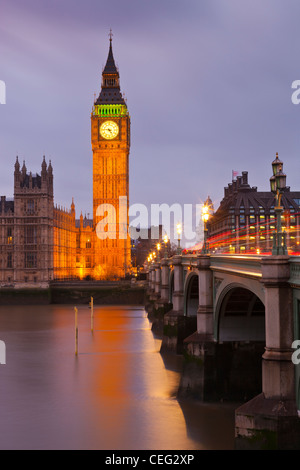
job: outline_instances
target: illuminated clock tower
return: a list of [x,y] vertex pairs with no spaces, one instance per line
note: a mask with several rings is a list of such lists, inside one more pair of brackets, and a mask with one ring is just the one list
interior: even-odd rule
[[102,84],[100,93],[94,104],[91,116],[91,138],[93,157],[93,222],[95,235],[94,240],[94,276],[99,279],[104,278],[124,277],[129,270],[131,265],[130,246],[130,238],[128,233],[129,181],[130,122],[130,118],[126,103],[121,93],[119,72],[115,64],[112,48],[112,35],[110,32],[110,43],[107,61],[102,73]]

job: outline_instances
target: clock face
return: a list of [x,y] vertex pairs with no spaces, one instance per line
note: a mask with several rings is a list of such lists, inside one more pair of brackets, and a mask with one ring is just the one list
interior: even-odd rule
[[100,133],[103,138],[108,139],[113,139],[117,136],[119,132],[119,128],[116,122],[112,121],[106,121],[100,125]]

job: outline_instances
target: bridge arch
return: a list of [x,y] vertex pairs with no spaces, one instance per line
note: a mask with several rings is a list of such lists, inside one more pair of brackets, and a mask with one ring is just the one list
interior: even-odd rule
[[218,299],[215,310],[215,338],[221,342],[233,341],[246,342],[265,342],[265,312],[264,299],[260,292],[255,289],[255,292],[242,284],[236,283],[231,283],[224,288]]
[[199,304],[199,284],[198,273],[195,271],[190,271],[187,275],[185,279],[184,290],[184,315],[189,317],[193,317],[197,316],[197,312]]
[[247,288],[244,283],[233,282],[226,285],[219,295],[215,313],[215,337],[218,343],[218,361],[219,365],[218,380],[223,388],[224,397],[229,396],[238,400],[249,399],[262,392],[262,356],[265,350],[265,310],[263,294],[259,291],[259,285],[255,289]]

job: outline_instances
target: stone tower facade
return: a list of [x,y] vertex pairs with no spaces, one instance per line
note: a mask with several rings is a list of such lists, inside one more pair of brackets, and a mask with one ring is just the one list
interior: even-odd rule
[[102,73],[102,86],[98,99],[94,102],[91,118],[91,137],[93,156],[93,219],[81,216],[77,220],[75,214],[75,205],[73,200],[69,209],[54,205],[53,186],[53,169],[50,161],[48,166],[43,156],[40,173],[28,172],[24,160],[22,168],[17,157],[14,170],[14,199],[8,199],[1,195],[0,208],[0,287],[38,287],[47,288],[52,280],[83,279],[114,279],[124,277],[131,270],[131,246],[128,228],[129,224],[129,161],[130,139],[130,118],[125,100],[120,91],[119,73],[114,60],[112,49],[112,40],[110,36],[109,52],[106,65]]
[[[51,162],[47,165],[44,157],[42,162],[40,174],[27,173],[25,161],[21,169],[17,156],[15,165],[14,178],[14,203],[5,212],[5,203],[3,199],[2,218],[7,220],[7,228],[2,235],[2,240],[5,249],[3,251],[6,258],[3,262],[5,269],[3,282],[18,284],[19,286],[38,285],[45,288],[53,278],[53,172]],[[10,222],[7,218],[11,213]]]
[[110,276],[122,277],[127,274],[130,268],[130,237],[128,233],[129,221],[128,217],[129,199],[129,162],[130,140],[130,118],[126,103],[120,89],[120,80],[119,73],[114,60],[112,48],[112,39],[110,36],[110,43],[107,61],[102,73],[102,81],[101,92],[94,104],[91,116],[91,140],[93,156],[93,215],[94,237],[94,278]]

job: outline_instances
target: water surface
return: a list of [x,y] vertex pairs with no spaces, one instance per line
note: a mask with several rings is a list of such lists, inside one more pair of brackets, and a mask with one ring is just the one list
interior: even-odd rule
[[50,305],[46,306],[0,306],[0,339],[6,342],[6,365],[0,365],[0,449],[94,449],[117,450],[162,450],[231,449],[234,445],[234,406],[221,404],[202,404],[197,402],[177,401],[176,392],[180,378],[181,358],[177,356],[161,356],[160,350],[161,341],[153,335],[145,310],[137,307],[94,306],[94,333],[91,332],[90,311],[86,306],[78,306],[78,356],[75,355],[75,318],[73,306]]

